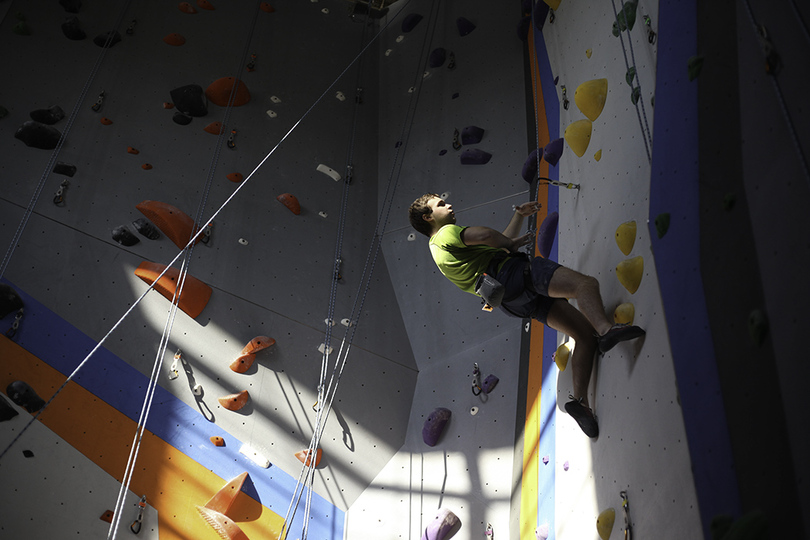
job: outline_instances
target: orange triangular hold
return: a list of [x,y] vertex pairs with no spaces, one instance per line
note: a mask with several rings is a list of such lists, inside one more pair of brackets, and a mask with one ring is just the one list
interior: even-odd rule
[[[311,466],[311,454],[309,449],[305,449],[294,454],[296,458],[307,466]],[[316,452],[315,465],[313,466],[318,467],[322,457],[322,449],[318,448]]]
[[249,394],[247,390],[243,390],[242,392],[225,396],[218,398],[219,403],[222,407],[232,411],[237,411],[243,408],[247,403],[249,398]]
[[[135,271],[135,275],[150,285],[155,282],[154,289],[172,302],[178,284],[179,270],[171,266],[162,277],[155,283],[159,275],[167,268],[164,264],[143,261]],[[212,294],[212,289],[206,284],[190,275],[186,275],[182,293],[178,301],[178,307],[191,317],[196,318],[206,306]]]
[[300,203],[294,195],[288,193],[284,193],[278,196],[277,195],[277,200],[283,204],[295,214],[298,215],[301,213]]
[[200,8],[208,10],[215,10],[215,7],[207,0],[197,0],[197,4]]
[[139,150],[130,146],[130,147],[127,148],[127,152],[131,154],[135,155],[139,154]]
[[181,11],[188,14],[196,14],[197,12],[195,8],[188,2],[181,2],[178,7],[179,7],[180,11]]
[[111,523],[113,519],[114,515],[114,514],[112,510],[106,510],[100,517],[99,519],[106,522]]
[[217,135],[221,134],[222,130],[222,126],[221,122],[216,121],[211,123],[204,128],[204,132],[205,131],[211,134]]
[[265,336],[257,336],[250,341],[242,350],[240,354],[244,355],[249,354],[253,354],[258,352],[275,344],[275,339]]
[[[233,99],[231,105],[235,107],[241,106],[247,104],[251,98],[248,88],[244,82],[233,77],[223,77],[211,83],[205,91],[206,96],[213,104],[223,107],[227,107],[233,95]],[[234,93],[234,86],[236,86],[236,90]]]
[[255,354],[242,354],[230,364],[230,369],[238,373],[245,373],[253,364],[255,360],[256,356]]
[[185,37],[180,34],[176,33],[170,33],[163,38],[163,41],[168,44],[174,46],[180,46],[185,45],[186,41]]
[[216,446],[221,447],[225,446],[225,441],[223,437],[219,436],[212,436],[211,438],[210,436],[210,441]]
[[221,513],[201,506],[196,506],[197,510],[210,526],[218,533],[220,537],[226,540],[250,540],[234,521]]
[[101,124],[106,125],[110,125],[114,122],[113,121],[106,117],[102,117],[100,120]]
[[236,498],[248,476],[248,472],[244,472],[231,480],[222,488],[205,504],[205,508],[219,512],[226,515],[228,514],[236,499]]
[[237,172],[235,173],[230,173],[225,176],[232,182],[237,183],[242,182],[243,178],[243,174]]
[[276,12],[275,11],[275,9],[267,2],[262,2],[260,5],[260,9],[265,12],[270,13]]
[[[173,241],[178,248],[184,248],[191,238],[200,229],[195,224],[192,218],[179,209],[169,204],[158,201],[146,200],[136,205],[136,208],[142,213],[164,233],[169,239]],[[199,236],[195,243],[200,242]]]

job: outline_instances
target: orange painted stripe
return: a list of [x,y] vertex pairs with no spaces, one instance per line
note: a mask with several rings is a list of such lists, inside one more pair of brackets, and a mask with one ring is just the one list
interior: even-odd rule
[[[190,538],[202,540],[217,540],[221,537],[201,518],[195,506],[204,504],[231,479],[221,478],[147,430],[142,440],[136,467],[130,487],[134,493],[147,496],[148,504],[157,509],[159,518],[159,533],[161,540],[186,540]],[[137,423],[72,381],[43,413],[38,420],[117,480],[121,482]],[[65,376],[5,337],[0,335],[0,355],[4,359],[0,373],[0,389],[17,380],[27,381],[44,400],[51,396],[65,380]],[[249,538],[277,540],[284,519],[244,493],[239,493],[230,515]],[[134,514],[122,516],[122,520],[134,519]]]

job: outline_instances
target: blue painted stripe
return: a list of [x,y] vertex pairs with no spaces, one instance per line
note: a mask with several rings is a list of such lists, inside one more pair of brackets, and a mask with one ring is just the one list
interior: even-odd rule
[[[210,436],[223,436],[224,430],[209,422],[197,411],[158,385],[156,389],[147,429],[178,450],[224,479],[230,479],[247,470],[253,483],[252,489],[246,491],[262,504],[283,517],[286,513],[295,488],[297,479],[273,465],[266,469],[260,467],[238,452],[243,443],[229,434],[225,433],[226,447],[217,448],[210,443]],[[25,303],[25,315],[15,340],[22,347],[67,377],[97,343],[13,284],[4,279],[2,280],[16,289]],[[74,378],[75,382],[137,423],[149,379],[102,346]],[[312,538],[343,539],[345,513],[318,495],[313,493],[309,532]],[[292,535],[302,529],[303,522],[300,510],[290,529]],[[4,319],[4,323],[13,319],[13,314]]]

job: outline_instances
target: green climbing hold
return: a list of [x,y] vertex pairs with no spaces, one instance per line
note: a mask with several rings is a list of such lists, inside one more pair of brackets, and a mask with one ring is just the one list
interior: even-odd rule
[[755,308],[749,315],[748,325],[750,337],[756,346],[761,346],[764,341],[768,331],[768,323],[767,318],[763,311]]
[[21,11],[16,11],[15,14],[16,19],[20,21],[24,21],[25,20],[25,16],[23,12]]
[[688,74],[690,82],[695,80],[699,76],[703,66],[704,59],[701,55],[696,55],[691,57],[688,61]]
[[658,238],[661,239],[667,232],[669,228],[671,218],[670,213],[660,213],[655,219],[655,225],[657,233]]
[[636,18],[636,13],[638,5],[638,0],[631,0],[624,3],[623,7],[617,15],[616,20],[613,24],[612,34],[618,38],[620,32],[626,30],[631,31],[634,26]]
[[652,108],[653,107],[655,106],[655,96],[653,95],[650,100]]
[[729,193],[724,196],[723,202],[723,209],[726,211],[731,211],[734,207],[736,203],[736,195],[733,193]]
[[23,36],[28,36],[32,35],[31,29],[25,21],[21,21],[13,26],[12,30],[15,34]]
[[632,87],[632,82],[635,77],[636,73],[636,68],[637,67],[633,66],[627,70],[626,75],[626,83]]
[[635,105],[637,104],[641,94],[641,90],[640,87],[635,87],[637,88],[633,88],[631,95],[631,102]]

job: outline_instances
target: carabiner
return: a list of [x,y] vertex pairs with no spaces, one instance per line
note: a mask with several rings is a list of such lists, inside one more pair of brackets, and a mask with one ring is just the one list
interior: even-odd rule
[[481,394],[482,388],[480,382],[480,372],[478,364],[474,362],[474,366],[472,382],[472,391],[473,395],[477,396]]
[[146,495],[143,495],[137,505],[139,507],[137,517],[130,526],[131,531],[136,535],[140,532],[142,525],[143,517],[143,513],[145,509],[147,500]]

